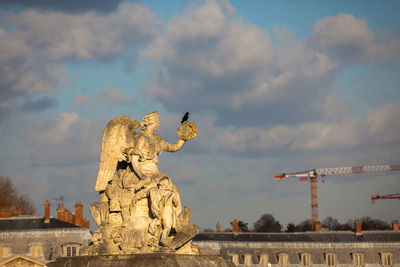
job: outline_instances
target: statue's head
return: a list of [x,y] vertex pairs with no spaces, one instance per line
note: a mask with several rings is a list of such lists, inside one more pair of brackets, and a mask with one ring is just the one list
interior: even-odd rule
[[155,129],[157,129],[159,125],[159,119],[157,110],[147,114],[143,117],[143,125],[145,128],[151,126],[151,125],[155,126]]
[[158,187],[162,189],[171,189],[172,187],[172,183],[169,177],[168,176],[164,176],[159,180],[158,185]]

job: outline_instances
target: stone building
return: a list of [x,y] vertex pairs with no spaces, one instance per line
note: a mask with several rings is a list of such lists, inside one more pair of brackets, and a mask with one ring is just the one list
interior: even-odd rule
[[[50,204],[47,200],[44,205],[45,217],[39,217],[23,215],[3,218],[0,218],[0,266],[20,266],[15,264],[19,262],[29,262],[29,265],[21,265],[24,266],[44,266],[46,262],[52,261],[61,256],[74,256],[78,254],[80,248],[88,245],[91,239],[91,234],[89,229],[83,226],[89,226],[82,216],[83,206],[79,201],[75,206],[75,212],[74,216],[66,216],[72,218],[54,218],[50,217]],[[65,212],[58,214],[64,216]],[[77,224],[71,223],[74,220]],[[61,205],[59,205],[58,210],[60,210]]]
[[398,221],[393,221],[393,230],[375,231],[361,231],[361,221],[356,221],[356,231],[329,231],[286,233],[249,233],[227,232],[215,232],[201,233],[194,238],[193,242],[199,246],[202,252],[217,253],[222,254],[224,258],[230,258],[234,262],[236,266],[267,266],[271,267],[324,266],[351,267],[355,266],[376,267],[389,266],[396,267],[400,267],[400,238],[399,225]]

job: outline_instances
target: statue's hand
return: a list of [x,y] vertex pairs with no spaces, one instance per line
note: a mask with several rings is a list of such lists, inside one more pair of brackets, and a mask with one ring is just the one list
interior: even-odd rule
[[140,190],[142,188],[146,188],[149,184],[150,186],[151,180],[149,177],[147,177],[143,180],[140,180],[135,186],[135,190]]
[[177,131],[177,134],[182,140],[187,141],[193,139],[197,134],[197,127],[195,124],[195,123],[187,121],[180,125]]

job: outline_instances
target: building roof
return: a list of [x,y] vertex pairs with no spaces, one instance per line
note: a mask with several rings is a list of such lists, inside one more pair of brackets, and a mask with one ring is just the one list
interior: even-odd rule
[[307,232],[285,233],[250,233],[215,232],[211,233],[205,232],[200,233],[192,240],[197,241],[246,242],[319,242],[328,242],[335,243],[344,242],[348,243],[357,242],[400,242],[400,232],[387,230],[388,231],[363,231],[361,235],[356,235],[354,232],[348,231]]
[[0,231],[7,231],[30,230],[39,230],[48,229],[71,228],[83,228],[77,225],[62,221],[54,218],[50,218],[50,223],[45,223],[43,217],[31,217],[33,216],[25,217],[15,217],[0,219]]
[[[7,266],[11,266],[10,263],[13,264],[13,263],[17,265],[14,266],[46,266],[46,263],[32,258],[25,255],[18,254],[14,256],[13,256],[2,261],[0,259],[0,267]],[[25,263],[27,265],[22,265]]]

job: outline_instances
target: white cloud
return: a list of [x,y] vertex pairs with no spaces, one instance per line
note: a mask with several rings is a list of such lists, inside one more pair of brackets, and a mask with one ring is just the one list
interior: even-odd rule
[[[382,157],[377,154],[386,151],[385,159],[390,159],[400,148],[398,141],[400,137],[399,131],[400,125],[398,118],[400,115],[400,103],[395,103],[376,107],[366,111],[365,123],[360,123],[349,113],[342,113],[340,106],[335,109],[339,112],[333,112],[334,116],[328,112],[324,113],[328,115],[324,121],[318,122],[308,122],[295,125],[276,125],[265,129],[258,127],[245,127],[233,130],[227,130],[220,138],[220,144],[221,148],[231,151],[246,153],[268,153],[268,151],[273,151],[280,150],[284,153],[294,151],[331,151],[329,152],[339,151],[343,152],[350,151],[374,151],[374,156],[364,158],[374,158],[380,161]],[[332,106],[327,105],[327,110],[332,110]],[[392,149],[384,148],[388,146]],[[361,158],[363,155],[357,155]]]
[[400,37],[395,35],[392,37],[384,33],[376,34],[369,28],[365,19],[356,18],[351,14],[339,14],[338,16],[332,17],[327,17],[317,21],[313,28],[312,33],[308,40],[309,45],[347,63],[362,62],[384,58],[397,57],[400,55]]
[[[219,123],[239,125],[244,123],[255,124],[260,122],[264,124],[272,120],[271,115],[274,111],[279,114],[280,120],[293,120],[293,111],[300,106],[311,106],[296,113],[297,119],[304,120],[312,109],[312,101],[319,101],[325,89],[331,85],[335,72],[335,64],[324,54],[318,51],[309,49],[301,42],[296,41],[288,31],[283,29],[276,29],[276,35],[279,35],[279,43],[273,44],[266,30],[242,21],[223,8],[218,1],[206,1],[204,5],[189,10],[182,15],[172,18],[166,27],[165,34],[156,39],[142,55],[156,62],[158,67],[146,91],[151,98],[161,102],[170,111],[181,109],[215,112]],[[296,102],[289,110],[283,105]],[[210,22],[213,27],[207,27]]]
[[354,147],[360,144],[359,133],[356,121],[351,119],[345,119],[339,123],[331,122],[319,122],[305,123],[293,126],[288,126],[278,125],[267,129],[253,128],[244,128],[233,131],[227,131],[220,139],[220,144],[222,148],[230,150],[249,153],[249,152],[268,153],[269,150],[274,151],[280,149],[284,152],[288,152],[298,150],[332,151],[345,149],[350,146]]

